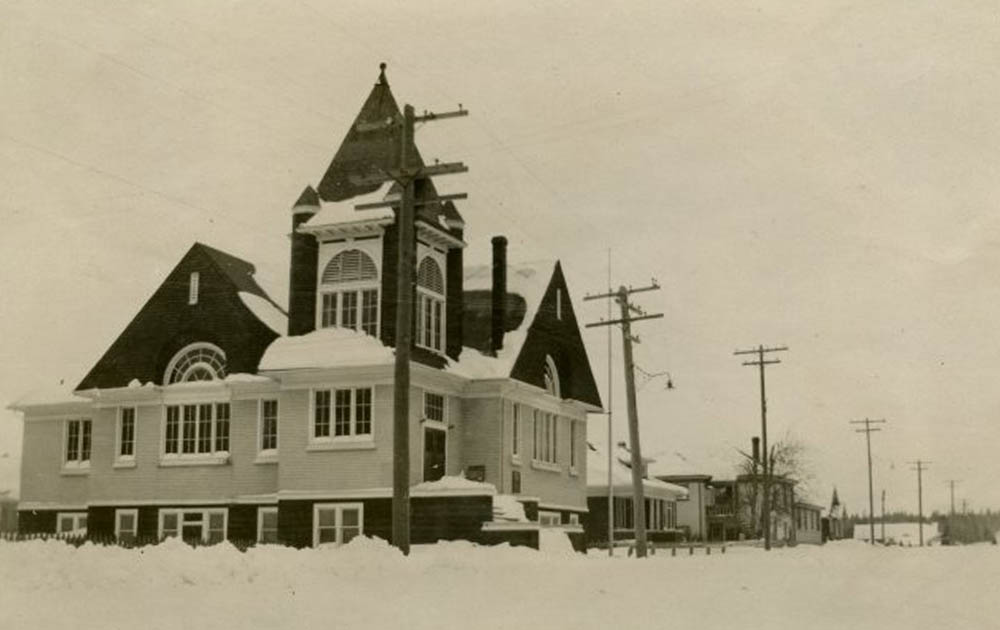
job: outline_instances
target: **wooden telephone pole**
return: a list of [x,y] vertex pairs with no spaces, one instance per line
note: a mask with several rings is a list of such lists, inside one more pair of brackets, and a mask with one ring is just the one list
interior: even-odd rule
[[585,296],[584,301],[600,299],[615,299],[620,306],[621,314],[620,319],[612,320],[603,320],[585,325],[589,328],[617,325],[622,327],[629,433],[631,457],[631,471],[633,490],[633,511],[636,539],[636,554],[639,559],[647,556],[647,541],[645,521],[645,508],[643,484],[643,462],[641,454],[634,373],[633,343],[638,343],[638,338],[632,335],[631,328],[632,322],[663,317],[662,313],[648,314],[641,308],[630,303],[630,296],[635,293],[655,290],[659,290],[659,285],[654,281],[650,286],[639,288],[621,286],[617,291]]
[[882,430],[878,428],[872,428],[871,424],[883,424],[887,422],[883,419],[873,420],[866,418],[864,420],[858,421],[850,421],[850,424],[865,424],[865,429],[856,429],[855,431],[859,433],[864,432],[866,435],[869,490],[870,538],[870,544],[875,545],[874,526],[873,480],[872,475],[872,462],[870,440],[870,434]]
[[[410,165],[415,123],[468,115],[468,111],[459,106],[459,110],[443,113],[426,113],[416,117],[413,106],[405,104],[402,117],[378,123],[361,123],[356,128],[361,132],[378,130],[401,125],[401,135],[398,168],[371,175],[350,178],[356,185],[379,184],[394,180],[402,189],[401,199],[357,205],[357,211],[385,207],[397,207],[398,242],[394,381],[392,543],[408,556],[410,548],[410,516],[409,493],[410,482],[409,421],[410,359],[412,347],[413,319],[415,284],[415,212],[414,185],[416,180],[442,175],[468,172],[468,168],[460,162],[425,166]],[[455,194],[420,201],[422,206],[449,200],[466,198],[466,194]]]
[[779,359],[765,359],[765,355],[769,353],[789,351],[787,346],[767,348],[761,345],[754,349],[734,351],[734,355],[757,355],[757,361],[743,361],[743,366],[759,366],[759,374],[761,411],[762,468],[763,478],[762,518],[765,540],[765,550],[771,550],[770,503],[771,488],[770,483],[771,469],[770,454],[768,450],[767,427],[767,411],[765,381],[765,365],[782,363]]
[[919,545],[924,547],[923,524],[922,497],[922,474],[926,467],[930,462],[918,459],[914,462],[909,462],[915,466],[915,467],[911,469],[917,471],[918,485],[918,510],[919,532]]
[[957,483],[961,483],[961,480],[950,479],[945,482],[950,486],[950,515],[953,516],[955,515],[955,486]]
[[885,544],[885,491],[886,490],[882,489],[881,494],[881,509],[880,530],[880,534],[882,543]]

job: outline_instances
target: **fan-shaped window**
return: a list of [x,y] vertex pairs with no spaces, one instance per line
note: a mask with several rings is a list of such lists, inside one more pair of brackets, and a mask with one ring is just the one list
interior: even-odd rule
[[361,331],[377,337],[379,304],[378,270],[371,256],[359,249],[350,249],[335,255],[325,267],[321,278],[319,312],[319,327],[342,327]]
[[546,356],[546,363],[545,363],[543,376],[546,391],[555,396],[561,398],[559,376],[554,362],[551,356]]
[[226,360],[225,353],[216,346],[206,343],[196,343],[185,347],[173,358],[167,369],[164,380],[165,384],[223,379],[226,375]]
[[421,261],[417,270],[417,337],[416,342],[419,346],[439,352],[443,351],[445,334],[445,319],[444,280],[440,265],[430,256],[426,256]]
[[322,283],[327,284],[337,284],[351,282],[377,280],[378,276],[377,268],[372,258],[362,251],[355,249],[351,249],[334,256],[327,265],[322,276]]
[[443,295],[444,291],[443,275],[439,266],[435,260],[429,257],[425,257],[420,263],[417,276],[418,286]]

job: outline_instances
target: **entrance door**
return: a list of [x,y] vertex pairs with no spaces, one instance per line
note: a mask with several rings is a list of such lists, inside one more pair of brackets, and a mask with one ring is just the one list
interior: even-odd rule
[[424,431],[424,481],[435,481],[443,477],[445,473],[446,455],[446,431],[427,427]]

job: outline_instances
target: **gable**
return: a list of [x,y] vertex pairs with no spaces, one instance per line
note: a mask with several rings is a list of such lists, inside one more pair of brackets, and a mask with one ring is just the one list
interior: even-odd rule
[[[167,364],[180,349],[194,342],[209,342],[221,348],[226,354],[228,373],[255,373],[261,356],[266,348],[278,335],[251,311],[240,294],[251,294],[263,302],[274,304],[253,278],[254,267],[245,261],[196,242],[78,386],[77,390],[124,387],[134,380],[162,385]],[[189,304],[189,284],[192,271],[199,273],[197,304]]]
[[[557,261],[554,272],[542,297],[513,367],[510,376],[523,382],[545,388],[544,371],[547,356],[551,356],[558,372],[562,397],[602,407],[601,401],[560,264]],[[557,316],[557,299],[561,304],[561,318]],[[560,290],[562,294],[561,299],[556,297]]]

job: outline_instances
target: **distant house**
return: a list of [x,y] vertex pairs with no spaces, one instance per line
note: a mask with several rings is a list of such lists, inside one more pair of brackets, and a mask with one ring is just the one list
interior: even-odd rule
[[[678,501],[687,498],[689,492],[683,487],[651,478],[644,478],[643,483],[647,536],[650,541],[676,540],[684,535],[678,527],[677,516]],[[587,456],[587,476],[588,511],[584,518],[584,536],[588,545],[606,544],[608,539],[609,488],[607,453],[589,444]],[[618,451],[612,455],[611,481],[613,533],[615,540],[627,540],[635,538],[634,503],[634,486],[627,451]]]
[[[20,530],[127,539],[176,536],[206,543],[230,539],[294,545],[342,544],[361,534],[392,539],[394,355],[399,238],[393,185],[360,184],[359,177],[396,168],[401,138],[399,109],[383,71],[316,187],[307,186],[288,212],[290,227],[289,306],[277,304],[257,281],[253,263],[196,242],[72,392],[49,396],[27,396],[11,407],[24,413]],[[560,262],[508,264],[506,238],[494,237],[486,266],[465,266],[464,220],[451,201],[440,202],[430,180],[416,183],[415,265],[409,422],[412,542],[459,538],[488,542],[531,542],[541,524],[576,524],[588,510],[586,418],[602,407]],[[406,148],[416,163],[423,163],[415,145]],[[513,495],[525,510],[510,509]]]
[[653,478],[687,489],[687,496],[677,498],[677,526],[684,532],[687,539],[701,541],[709,539],[709,511],[715,502],[712,484],[713,475],[707,465],[678,451],[657,454],[647,466],[648,474]]
[[824,542],[831,540],[838,540],[849,537],[846,531],[846,509],[841,505],[836,488],[834,488],[831,500],[831,504],[826,517],[822,517],[821,528],[822,526],[822,537]]
[[794,518],[795,528],[794,539],[796,543],[803,544],[821,544],[824,542],[822,532],[822,523],[821,516],[823,507],[809,503],[800,501],[794,502]]
[[18,521],[17,512],[18,500],[10,496],[10,491],[0,492],[0,532],[10,532],[17,531],[17,525]]

